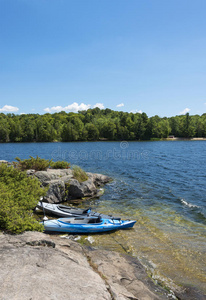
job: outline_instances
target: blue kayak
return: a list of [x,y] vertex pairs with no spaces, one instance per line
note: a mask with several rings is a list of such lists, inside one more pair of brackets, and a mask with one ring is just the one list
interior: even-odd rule
[[44,227],[45,231],[55,231],[59,232],[78,233],[98,233],[110,231],[123,229],[132,228],[136,222],[137,221],[131,220],[125,220],[113,219],[104,219],[99,217],[95,218],[96,217],[91,217],[83,218],[75,217],[73,218],[62,218],[55,220],[48,220],[41,223],[45,226]]

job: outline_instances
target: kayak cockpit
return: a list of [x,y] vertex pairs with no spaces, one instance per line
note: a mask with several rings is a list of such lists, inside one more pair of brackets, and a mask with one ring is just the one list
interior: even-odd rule
[[81,224],[79,225],[88,224],[98,224],[102,223],[102,218],[100,217],[89,217],[87,218],[76,217],[72,218],[61,218],[57,221],[68,224]]
[[63,205],[57,205],[58,209],[61,211],[68,213],[80,215],[81,214],[86,214],[91,212],[91,208],[85,209],[85,210],[77,208],[78,209],[76,209],[72,207],[67,207]]

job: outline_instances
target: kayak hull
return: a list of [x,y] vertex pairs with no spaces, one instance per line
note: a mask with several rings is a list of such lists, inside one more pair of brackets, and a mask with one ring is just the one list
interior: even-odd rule
[[88,234],[89,233],[98,233],[112,231],[124,229],[132,228],[136,222],[137,221],[127,220],[122,220],[102,219],[101,222],[92,224],[82,224],[74,223],[76,224],[68,223],[70,218],[65,218],[67,220],[63,220],[65,219],[61,218],[57,220],[52,220],[44,221],[43,223],[45,231],[59,232]]

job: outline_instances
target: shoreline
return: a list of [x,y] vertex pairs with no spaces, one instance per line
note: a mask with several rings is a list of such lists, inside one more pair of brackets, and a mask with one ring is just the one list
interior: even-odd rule
[[176,137],[172,138],[166,138],[161,140],[172,141],[206,141],[206,138],[202,138],[204,137],[200,138],[201,137],[194,138],[183,138]]
[[[205,299],[198,296],[198,298],[191,298],[192,300],[196,299],[200,300],[198,299]],[[185,299],[183,298],[177,297],[180,299]],[[190,298],[184,298],[188,300]],[[92,249],[91,251],[93,251]],[[194,289],[195,289],[195,288],[194,287]]]
[[68,142],[60,141],[56,141],[58,140],[52,141],[48,141],[50,142],[45,141],[37,142],[39,141],[27,142],[9,142],[11,141],[5,142],[1,142],[0,140],[0,144],[37,144],[48,143],[46,144],[53,143],[84,143],[107,142],[128,142],[144,142],[163,141],[206,141],[206,137],[196,137],[192,138],[176,137],[171,138],[167,137],[168,138],[153,138],[146,140],[111,140],[107,139],[89,140],[67,141]]
[[112,251],[102,250],[83,245],[74,241],[69,237],[65,235],[49,235],[44,233],[32,232],[26,232],[19,235],[10,235],[0,233],[0,259],[2,279],[1,297],[6,300],[14,298],[18,300],[35,299],[49,299],[91,300],[104,299],[113,300],[142,299],[153,300],[159,300],[174,299],[187,300],[204,299],[204,296],[194,289],[187,287],[166,287],[154,282],[148,275],[145,269],[138,259],[129,255],[125,255]]

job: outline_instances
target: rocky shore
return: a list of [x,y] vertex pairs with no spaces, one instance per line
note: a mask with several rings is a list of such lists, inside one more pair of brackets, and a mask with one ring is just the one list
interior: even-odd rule
[[[7,300],[13,299],[20,300],[39,300],[43,299],[47,300],[88,300],[104,299],[115,300],[126,300],[130,299],[137,300],[175,299],[186,300],[202,300],[206,298],[194,289],[187,287],[183,287],[173,286],[172,288],[164,287],[151,279],[146,272],[145,269],[137,259],[131,256],[122,254],[112,251],[108,251],[84,246],[76,242],[72,238],[67,235],[52,235],[36,232],[26,232],[19,235],[12,235],[0,233],[0,300]],[[88,178],[85,182],[80,182],[74,178],[73,173],[71,169],[55,170],[51,168],[46,171],[40,171],[36,172],[32,170],[27,171],[28,176],[34,176],[38,178],[43,186],[48,186],[49,188],[44,200],[53,203],[58,203],[63,200],[80,199],[87,197],[97,197],[99,194],[100,187],[112,179],[107,176],[99,174],[87,173]]]
[[0,284],[1,288],[0,292],[1,300],[9,300],[13,299],[18,300],[39,300],[43,299],[48,300],[104,300],[126,300],[131,299],[136,300],[179,299],[186,300],[205,299],[196,292],[185,288],[179,288],[172,292],[154,283],[147,275],[144,268],[137,259],[127,255],[123,255],[112,251],[93,249],[82,245],[70,239],[66,236],[48,235],[43,233],[33,232],[25,232],[24,234],[16,235],[0,234]]
[[154,285],[152,281],[148,278],[142,266],[137,262],[122,256],[117,253],[97,250],[93,250],[85,248],[76,242],[68,239],[55,236],[49,236],[42,233],[32,232],[27,232],[21,235],[0,235],[0,263],[1,273],[0,280],[2,300],[18,299],[25,300],[30,299],[35,300],[42,299],[49,300],[60,299],[79,300],[122,299],[168,299],[168,294],[162,289]]
[[39,171],[35,172],[34,170],[28,170],[27,172],[28,176],[33,176],[37,177],[43,186],[49,186],[48,192],[44,198],[44,201],[51,203],[59,203],[63,201],[70,201],[74,199],[92,198],[97,197],[102,194],[100,187],[112,180],[111,178],[105,175],[100,174],[96,174],[87,172],[88,180],[81,182],[74,178],[73,171],[72,169],[48,169],[45,171]]
[[[59,203],[65,201],[70,201],[75,199],[92,198],[98,197],[102,195],[102,191],[101,187],[112,180],[110,177],[102,174],[98,174],[94,173],[86,172],[88,179],[82,182],[79,181],[75,178],[73,169],[67,168],[69,169],[53,169],[49,168],[44,171],[36,171],[32,169],[27,170],[27,175],[36,177],[41,183],[42,187],[47,187],[48,185],[48,190],[46,196],[44,197],[44,201],[50,203]],[[14,164],[4,160],[0,160],[0,164],[14,165]]]

